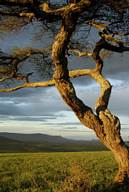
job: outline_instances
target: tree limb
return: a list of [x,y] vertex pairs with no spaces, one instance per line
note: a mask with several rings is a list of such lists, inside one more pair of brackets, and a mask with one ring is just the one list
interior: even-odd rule
[[109,50],[110,51],[119,53],[128,52],[129,51],[129,47],[124,46],[124,45],[123,41],[120,45],[119,43],[119,46],[116,46],[109,43],[105,41],[104,46],[103,44],[103,49]]
[[33,83],[29,82],[25,83],[21,85],[11,88],[0,89],[0,92],[11,92],[19,90],[25,88],[31,88],[44,87],[53,86],[54,84],[54,80],[49,80],[51,81],[43,82],[31,82]]
[[91,6],[92,3],[92,6],[95,2],[94,0],[88,1],[90,0],[82,0],[78,3],[72,3],[67,5],[60,8],[54,9],[56,8],[51,8],[48,3],[44,3],[40,5],[40,9],[45,12],[49,14],[57,15],[61,15],[63,16],[65,12],[69,12],[69,14],[71,10],[72,13],[78,14],[88,9],[86,8]]
[[[59,32],[56,37],[52,47],[52,59],[55,66],[55,74],[54,72],[55,86],[56,86],[65,102],[70,106],[77,116],[81,122],[87,126],[88,127],[94,130],[95,128],[101,129],[100,123],[98,119],[90,107],[84,104],[77,96],[74,88],[72,83],[69,78],[69,74],[67,66],[68,62],[68,61],[65,55],[66,50],[70,40],[72,34],[75,29],[77,18],[78,20],[78,14],[74,15],[75,14],[71,14],[74,12],[73,7],[71,7],[62,15],[63,19],[61,28]],[[76,5],[80,9],[77,11],[81,12],[86,9],[87,9],[92,5],[93,1],[81,1],[81,3]]]
[[[55,84],[55,80],[53,80],[55,79],[51,80],[44,82],[46,81],[42,82],[27,82],[21,85],[11,88],[0,89],[0,92],[11,92],[21,89],[26,88],[30,88],[43,87],[54,86]],[[92,72],[92,70],[87,69],[83,69],[81,70],[74,70],[69,72],[69,74],[70,78],[74,78],[83,76],[90,75]],[[4,78],[0,79],[0,82],[7,80],[12,79],[12,77],[7,77],[9,78]]]
[[95,48],[93,52],[93,59],[95,60],[96,66],[96,70],[95,68],[94,73],[91,74],[92,78],[93,78],[99,83],[101,88],[100,93],[100,95],[96,102],[96,113],[98,114],[102,111],[103,111],[108,108],[107,107],[109,102],[111,91],[112,86],[110,85],[109,81],[105,79],[105,78],[102,74],[103,65],[103,61],[100,56],[100,53],[104,46],[105,42],[103,39],[100,39],[96,44]]
[[3,78],[0,78],[0,82],[3,82],[9,79],[23,80],[27,80],[25,81],[28,82],[28,79],[31,74],[32,73],[30,73],[26,75],[22,74],[18,72],[19,70],[19,65],[24,61],[33,55],[38,54],[42,54],[44,58],[44,53],[51,49],[50,47],[46,48],[40,49],[33,48],[19,49],[17,49],[13,50],[13,53],[10,55],[6,55],[5,53],[1,52],[0,53],[0,59],[1,63],[0,68],[0,73]]
[[83,52],[78,49],[74,48],[70,48],[69,51],[76,54],[76,55],[80,57],[85,57],[83,56],[88,57],[92,56],[92,52],[88,52],[86,51],[84,52],[83,50]]

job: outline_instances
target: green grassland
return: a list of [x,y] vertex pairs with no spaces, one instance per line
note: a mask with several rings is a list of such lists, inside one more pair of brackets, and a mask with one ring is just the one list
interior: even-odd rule
[[[111,180],[116,172],[116,165],[111,152],[72,152],[50,153],[0,153],[0,192],[49,192],[68,191],[64,189],[60,190],[62,185],[65,189],[64,185],[70,185],[66,181],[72,178],[72,182],[76,183],[78,179],[83,180],[85,177],[89,185],[94,186],[95,190],[93,191],[109,191],[104,188],[111,182]],[[74,173],[71,172],[72,168]]]

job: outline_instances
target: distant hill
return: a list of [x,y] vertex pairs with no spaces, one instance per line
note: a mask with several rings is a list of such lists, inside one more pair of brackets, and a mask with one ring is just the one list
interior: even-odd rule
[[52,136],[44,134],[22,134],[12,133],[8,133],[2,132],[4,133],[0,133],[0,152],[43,152],[41,151],[47,152],[58,151],[62,152],[67,151],[96,151],[107,150],[104,145],[101,144],[98,140],[84,141],[79,140],[79,141],[72,140],[66,139],[62,137],[58,136]]
[[15,140],[11,139],[1,136],[0,137],[0,152],[19,152],[17,151],[22,152],[23,151],[27,151],[27,149],[25,143]]
[[9,143],[16,142],[11,139],[1,136],[0,137],[0,144],[8,143],[11,142]]
[[68,141],[68,139],[66,139],[60,136],[53,136],[45,134],[35,133],[37,134],[26,134],[12,133],[2,132],[1,134],[0,132],[0,136],[11,139],[25,142],[32,142],[36,143],[49,142],[63,143]]

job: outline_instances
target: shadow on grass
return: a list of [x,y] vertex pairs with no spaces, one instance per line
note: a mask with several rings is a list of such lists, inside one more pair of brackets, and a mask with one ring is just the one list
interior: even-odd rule
[[100,185],[96,185],[92,188],[91,192],[129,192],[129,185],[115,184],[111,184],[107,186],[101,186],[100,188]]

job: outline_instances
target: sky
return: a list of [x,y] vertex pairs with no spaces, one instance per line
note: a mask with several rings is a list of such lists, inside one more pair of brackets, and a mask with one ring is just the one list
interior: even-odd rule
[[[67,138],[74,139],[84,139],[82,140],[96,139],[94,132],[87,128],[82,125],[79,121],[75,115],[63,101],[55,87],[47,88],[26,89],[11,93],[0,93],[0,132],[30,133],[40,133],[52,135],[59,135]],[[127,140],[129,136],[129,69],[129,53],[124,53],[123,55],[115,54],[105,60],[104,67],[104,73],[108,80],[109,79],[113,87],[113,88],[109,105],[110,110],[116,115],[118,115],[121,121],[122,127],[122,134],[123,138]],[[49,42],[49,39],[45,40],[46,39],[45,32],[43,38],[40,38],[33,42],[33,37],[40,32],[35,30],[35,23],[23,28],[21,31],[15,31],[3,33],[0,38],[0,49],[5,52],[10,53],[13,48],[23,48],[27,46],[38,47],[46,46]],[[99,86],[95,82],[91,80],[86,77],[77,80],[73,80],[76,90],[78,96],[88,105],[94,107],[96,98],[99,94]],[[78,62],[80,67],[88,67],[93,66],[93,61],[89,59],[85,58],[70,57],[69,59],[70,67],[74,65],[78,69]],[[94,40],[95,36],[95,32],[91,33],[90,40]],[[39,25],[37,29],[41,30]]]

